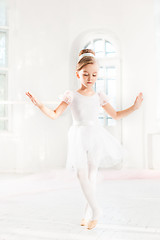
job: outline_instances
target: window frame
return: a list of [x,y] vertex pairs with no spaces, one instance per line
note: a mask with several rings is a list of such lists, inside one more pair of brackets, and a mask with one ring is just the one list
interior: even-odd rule
[[[0,121],[1,120],[5,122],[6,121],[7,122],[7,126],[4,130],[0,129],[0,134],[4,134],[6,133],[8,134],[11,129],[11,123],[10,119],[11,111],[10,107],[11,108],[8,104],[9,92],[9,66],[8,68],[9,62],[9,53],[8,55],[9,47],[9,28],[6,24],[5,26],[0,25],[0,32],[2,32],[6,33],[6,65],[5,67],[1,67],[0,65],[0,72],[1,74],[5,74],[6,76],[6,85],[5,83],[6,89],[5,89],[6,91],[7,99],[5,99],[2,101],[0,101],[2,104],[6,105],[7,111],[6,109],[7,114],[8,115],[4,117],[0,117]],[[7,22],[6,20],[5,22]]]

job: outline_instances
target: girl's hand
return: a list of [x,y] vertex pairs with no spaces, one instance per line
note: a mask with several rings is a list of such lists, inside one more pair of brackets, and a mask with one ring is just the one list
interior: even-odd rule
[[143,100],[143,95],[141,91],[138,96],[137,96],[135,101],[134,104],[135,110],[139,108],[140,107]]
[[26,94],[31,100],[34,104],[35,106],[40,107],[42,104],[34,97],[28,92],[26,92]]

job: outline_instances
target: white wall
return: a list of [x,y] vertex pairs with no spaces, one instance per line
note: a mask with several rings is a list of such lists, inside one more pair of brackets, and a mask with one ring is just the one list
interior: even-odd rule
[[156,101],[157,109],[157,113],[158,127],[160,130],[160,106],[159,108],[160,102],[160,93],[159,95],[160,89],[160,67],[159,69],[160,63],[160,2],[159,0],[155,0],[154,2],[154,6],[155,22],[155,31],[156,47],[156,59],[157,75],[157,93],[156,91],[157,99],[157,103]]
[[[154,131],[156,126],[156,96],[155,92],[157,88],[156,61],[155,29],[154,8],[154,0],[111,0],[88,1],[84,0],[79,1],[73,0],[68,1],[62,0],[52,1],[54,0],[8,0],[10,23],[10,43],[10,74],[9,78],[10,84],[10,100],[18,100],[27,101],[27,104],[21,105],[13,105],[12,109],[14,117],[13,124],[13,132],[12,136],[5,136],[9,140],[4,140],[4,136],[0,134],[0,141],[4,146],[1,154],[0,167],[0,171],[11,171],[16,169],[18,171],[36,171],[44,169],[65,166],[67,150],[67,132],[71,122],[71,116],[68,110],[58,119],[54,121],[48,118],[39,111],[32,103],[28,104],[25,94],[28,90],[40,100],[51,101],[58,101],[58,97],[64,90],[76,87],[76,79],[71,72],[73,61],[77,60],[79,50],[78,39],[84,32],[99,29],[111,32],[116,35],[120,43],[122,68],[122,109],[130,107],[133,103],[138,93],[142,91],[144,95],[144,101],[142,107],[132,114],[122,120],[122,126],[123,143],[129,151],[130,155],[128,159],[127,168],[147,168],[148,164],[147,139],[148,133]],[[56,107],[57,103],[52,106],[52,108]],[[8,151],[5,150],[6,143]],[[13,151],[13,144],[15,147]]]

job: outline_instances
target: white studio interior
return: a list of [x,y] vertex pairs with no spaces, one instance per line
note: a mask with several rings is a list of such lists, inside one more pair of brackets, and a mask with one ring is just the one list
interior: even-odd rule
[[[0,227],[0,240],[29,240],[47,240],[51,239],[62,240],[82,239],[103,240],[134,240],[138,239],[153,240],[160,240],[160,187],[160,67],[160,0],[80,0],[0,0]],[[93,48],[100,65],[100,73],[93,90],[102,89],[110,96],[112,105],[117,112],[129,108],[134,102],[137,95],[142,91],[144,100],[141,107],[130,115],[122,119],[115,120],[101,108],[99,114],[99,122],[105,128],[126,148],[128,153],[123,163],[111,168],[106,168],[105,164],[101,164],[98,174],[97,189],[99,201],[103,209],[103,215],[96,228],[89,231],[84,227],[80,226],[80,222],[85,200],[75,172],[66,170],[68,128],[73,124],[69,106],[60,117],[54,121],[43,114],[29,99],[25,93],[29,91],[48,107],[53,110],[60,104],[63,93],[67,90],[74,90],[80,88],[80,83],[76,76],[76,66],[80,50],[86,48]]]

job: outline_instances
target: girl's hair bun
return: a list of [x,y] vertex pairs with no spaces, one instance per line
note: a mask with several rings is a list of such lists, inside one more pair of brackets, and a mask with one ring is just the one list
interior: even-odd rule
[[82,49],[79,54],[79,56],[80,56],[85,53],[92,53],[95,57],[95,52],[91,49]]
[[78,60],[77,67],[76,65],[76,70],[79,71],[85,66],[88,64],[92,64],[97,63],[95,58],[95,52],[91,49],[82,49],[79,53],[79,57],[83,54],[87,53],[91,53],[91,55],[93,54],[94,56],[84,56]]

